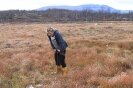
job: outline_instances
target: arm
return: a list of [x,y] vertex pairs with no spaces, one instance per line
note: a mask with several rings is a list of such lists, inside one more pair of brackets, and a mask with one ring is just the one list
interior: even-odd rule
[[55,49],[55,48],[52,43],[51,40],[52,39],[48,36],[50,43],[53,49]]

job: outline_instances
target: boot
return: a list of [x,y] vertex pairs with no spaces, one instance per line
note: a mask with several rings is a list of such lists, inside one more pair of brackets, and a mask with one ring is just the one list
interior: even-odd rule
[[57,72],[55,73],[59,74],[62,73],[62,67],[61,66],[57,66]]
[[63,71],[62,75],[65,76],[68,74],[68,69],[69,68],[65,67],[62,69]]

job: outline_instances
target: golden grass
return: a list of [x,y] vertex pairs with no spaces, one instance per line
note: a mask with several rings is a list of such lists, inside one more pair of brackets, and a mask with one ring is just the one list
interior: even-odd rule
[[[39,84],[43,85],[39,88],[90,88],[94,87],[105,88],[132,88],[133,86],[133,31],[133,27],[132,23],[124,22],[126,23],[116,22],[110,22],[106,23],[58,23],[45,24],[39,23],[23,23],[19,24],[19,23],[12,24],[8,23],[4,24],[0,24],[0,88],[23,88],[28,85],[32,84],[32,85],[36,86]],[[66,60],[69,70],[69,75],[65,78],[59,75],[54,74],[55,69],[54,56],[52,50],[45,32],[48,26],[57,27],[67,41],[69,45],[66,55]]]

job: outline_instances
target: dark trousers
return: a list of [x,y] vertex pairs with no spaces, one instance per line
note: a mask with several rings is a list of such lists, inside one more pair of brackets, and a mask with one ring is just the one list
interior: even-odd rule
[[65,59],[65,55],[66,51],[65,49],[64,54],[59,53],[61,52],[56,51],[55,54],[55,61],[57,66],[62,66],[63,68],[66,67]]

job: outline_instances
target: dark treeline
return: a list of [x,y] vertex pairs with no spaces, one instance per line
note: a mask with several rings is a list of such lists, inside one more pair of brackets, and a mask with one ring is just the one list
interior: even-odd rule
[[133,21],[133,12],[125,13],[126,14],[116,13],[112,13],[100,11],[98,12],[90,11],[86,10],[82,11],[72,11],[66,10],[52,9],[48,9],[50,10],[42,11],[34,11],[36,10],[32,11],[18,10],[1,11],[0,12],[0,22],[71,22],[86,21],[90,22],[97,21]]

